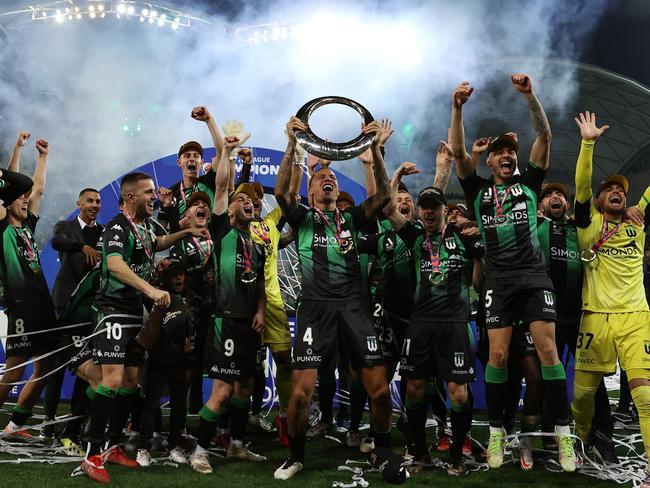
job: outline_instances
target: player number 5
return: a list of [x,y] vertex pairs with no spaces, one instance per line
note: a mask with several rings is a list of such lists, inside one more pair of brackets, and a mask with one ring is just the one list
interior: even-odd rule
[[492,294],[493,290],[487,290],[485,294],[485,308],[489,308],[491,306],[492,302]]

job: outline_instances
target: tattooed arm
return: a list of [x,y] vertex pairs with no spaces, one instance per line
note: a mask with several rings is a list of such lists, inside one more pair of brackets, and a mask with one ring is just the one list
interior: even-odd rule
[[527,74],[515,74],[511,76],[512,82],[515,89],[523,94],[527,101],[531,115],[532,126],[536,133],[536,138],[532,146],[529,160],[538,167],[545,170],[548,169],[550,161],[550,147],[552,135],[548,120],[543,108],[533,89],[532,79]]
[[306,130],[306,126],[301,120],[293,116],[287,124],[287,134],[289,139],[286,150],[280,165],[276,179],[275,192],[276,199],[285,217],[298,207],[298,202],[296,197],[291,191],[290,185],[291,181],[294,155],[296,145],[295,130]]

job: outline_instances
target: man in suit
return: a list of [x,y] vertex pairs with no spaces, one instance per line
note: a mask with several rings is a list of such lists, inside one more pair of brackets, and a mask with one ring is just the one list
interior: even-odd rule
[[[60,317],[67,304],[72,293],[82,278],[101,260],[101,256],[95,247],[104,229],[101,224],[95,222],[101,208],[101,201],[99,192],[92,188],[85,188],[80,192],[77,204],[80,213],[75,219],[60,221],[55,225],[52,246],[58,253],[61,266],[56,278],[52,293],[57,318]],[[45,393],[45,410],[46,420],[54,420],[60,398],[60,394],[65,372],[65,367],[52,376]],[[74,404],[85,396],[85,391],[88,385],[83,379],[76,378],[71,404]],[[50,437],[54,432],[53,426],[45,426],[42,435]]]

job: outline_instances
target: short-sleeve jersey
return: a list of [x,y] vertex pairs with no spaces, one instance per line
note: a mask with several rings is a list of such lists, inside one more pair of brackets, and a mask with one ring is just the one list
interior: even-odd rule
[[441,285],[433,285],[429,279],[433,269],[429,247],[424,229],[409,222],[397,233],[413,254],[413,264],[416,281],[413,302],[414,306],[412,320],[423,319],[434,321],[468,321],[470,312],[469,293],[472,278],[473,260],[482,258],[483,250],[480,240],[463,237],[453,223],[443,229],[444,235],[439,232],[429,237],[433,253],[439,256],[439,269],[445,278]]
[[[212,262],[215,271],[216,289],[216,311],[219,316],[231,318],[252,318],[256,313],[260,290],[260,281],[264,283],[264,266],[265,258],[263,248],[253,241],[250,233],[238,230],[230,224],[228,212],[218,215],[213,215],[208,226],[214,245],[214,252]],[[242,273],[246,271],[244,255],[250,251],[250,270],[256,273],[256,280],[250,283],[242,283]]]
[[[545,264],[537,233],[537,209],[538,197],[546,172],[530,162],[522,175],[514,178],[510,185],[496,185],[497,195],[494,195],[493,181],[480,177],[475,173],[464,179],[458,179],[463,188],[468,205],[473,209],[485,246],[486,276],[491,277],[505,277],[516,276],[524,274],[546,275]],[[505,218],[505,222],[498,222],[496,198],[498,198]]]
[[361,269],[360,259],[357,244],[359,229],[368,223],[363,210],[358,206],[339,213],[342,237],[352,239],[354,246],[348,253],[342,254],[339,250],[339,244],[336,237],[336,211],[322,211],[325,219],[313,208],[299,205],[284,215],[294,231],[302,277],[301,300],[321,300],[325,301],[353,299],[361,299],[367,296],[366,284],[367,269]]
[[2,254],[0,258],[0,273],[3,285],[4,303],[8,308],[27,305],[52,307],[52,300],[42,271],[38,248],[33,236],[39,218],[29,212],[27,218],[20,227],[15,227],[9,223],[7,219],[0,221],[0,238],[2,242]]
[[277,228],[282,218],[282,213],[281,208],[277,207],[270,212],[260,221],[255,221],[251,223],[251,234],[254,241],[264,249],[265,255],[265,288],[268,302],[272,302],[281,305],[283,304],[279,282],[278,273],[278,246],[281,235],[280,229]]
[[[645,238],[646,234],[644,228],[625,222],[599,249],[595,260],[584,265],[584,284],[582,290],[582,302],[583,310],[604,313],[629,312],[649,310],[643,284],[643,262]],[[583,249],[589,249],[600,239],[604,216],[594,205],[592,199],[588,202],[575,204],[575,214],[579,246]],[[607,231],[611,231],[619,222],[607,222]],[[648,213],[646,213],[646,227],[648,223]]]
[[99,287],[96,298],[96,303],[101,306],[110,306],[122,311],[129,311],[138,314],[142,314],[142,292],[122,282],[112,273],[108,269],[108,257],[113,256],[120,256],[133,272],[145,281],[149,281],[153,270],[153,261],[157,240],[156,235],[151,224],[146,220],[141,224],[132,224],[123,213],[119,213],[107,224],[102,235],[102,264]]
[[547,269],[555,290],[558,318],[580,318],[582,307],[582,300],[581,296],[583,272],[576,227],[574,221],[560,222],[545,218],[540,218],[538,226],[538,235],[541,247],[544,254]]

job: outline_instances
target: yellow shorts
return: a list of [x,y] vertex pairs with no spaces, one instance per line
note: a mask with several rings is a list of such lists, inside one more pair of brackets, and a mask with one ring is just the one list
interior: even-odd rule
[[271,302],[267,302],[265,312],[265,326],[263,334],[263,340],[264,344],[268,345],[272,352],[287,350],[291,348],[291,339],[286,312],[282,303]]
[[576,370],[593,371],[608,373],[614,373],[616,369],[617,356],[623,370],[638,369],[650,369],[650,312],[645,311],[623,313],[607,313],[583,312],[576,347]]

